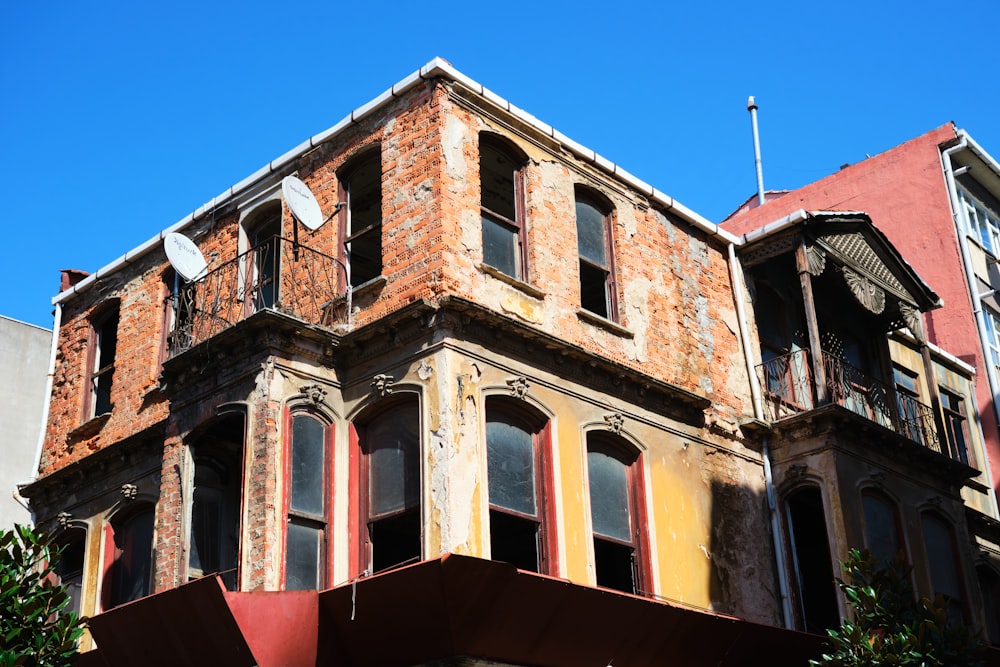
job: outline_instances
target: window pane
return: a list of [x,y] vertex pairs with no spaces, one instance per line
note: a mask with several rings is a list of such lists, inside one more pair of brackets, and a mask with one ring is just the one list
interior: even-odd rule
[[494,510],[489,512],[490,520],[491,559],[509,563],[520,569],[537,572],[541,569],[539,549],[539,522]]
[[937,516],[925,514],[922,519],[924,537],[932,583],[936,593],[941,593],[951,600],[962,600],[962,587],[960,581],[953,537],[951,529],[945,521]]
[[483,215],[482,222],[482,227],[484,262],[510,276],[518,278],[517,243],[517,232],[506,225],[494,221]]
[[287,529],[286,562],[286,590],[301,590],[316,589],[318,585],[320,557],[321,531],[312,527],[289,522]]
[[577,200],[576,205],[576,212],[579,255],[601,266],[607,266],[605,216],[602,212],[588,203]]
[[863,496],[863,506],[865,523],[866,543],[869,550],[874,557],[881,562],[890,561],[894,558],[901,548],[898,532],[898,526],[895,507],[891,502],[881,496],[866,492]]
[[110,607],[143,597],[149,593],[152,563],[152,544],[154,513],[150,508],[114,527],[114,538],[116,550],[116,556],[110,574],[114,584]]
[[291,486],[290,506],[292,510],[322,516],[324,512],[325,430],[322,424],[313,418],[297,415],[293,420],[292,437]]
[[530,432],[518,425],[494,419],[488,422],[486,431],[488,455],[489,498],[491,504],[525,514],[536,515],[536,499],[533,437]]
[[602,448],[588,451],[588,465],[591,511],[594,533],[626,542],[632,542],[629,502],[627,466]]
[[509,157],[489,144],[481,144],[480,151],[481,189],[482,206],[512,221],[516,221],[515,190],[515,166]]
[[366,432],[370,471],[370,516],[376,516],[414,506],[419,503],[419,416],[417,403],[413,402],[399,406],[381,415],[367,427]]
[[607,272],[581,259],[580,263],[581,299],[581,307],[602,317],[607,318],[609,313],[608,299]]

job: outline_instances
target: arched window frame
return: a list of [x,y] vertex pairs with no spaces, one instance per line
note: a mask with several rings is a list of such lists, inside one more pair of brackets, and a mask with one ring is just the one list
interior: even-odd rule
[[[527,157],[512,143],[498,135],[482,131],[479,135],[480,163],[480,187],[483,263],[519,281],[528,282],[530,278],[527,257],[527,246],[525,188]],[[509,190],[504,194],[497,188],[509,175]],[[487,166],[487,162],[494,160],[499,164]],[[487,178],[492,176],[492,183],[488,184]]]
[[907,544],[898,501],[880,488],[868,486],[861,489],[860,494],[865,546],[873,556],[882,560],[891,560],[896,554],[879,553],[876,542],[884,532],[884,527],[874,525],[874,519],[869,509],[868,501],[881,502],[892,512],[892,527],[895,533],[896,552],[901,551],[905,559],[909,561]]
[[284,218],[281,200],[275,196],[261,203],[247,213],[241,223],[241,227],[245,236],[247,249],[242,255],[240,283],[246,314],[279,306],[281,297],[281,253]]
[[[349,268],[349,281],[352,288],[357,288],[380,277],[384,269],[384,252],[382,235],[383,223],[383,170],[380,144],[364,148],[346,162],[337,172],[339,201],[345,203],[339,214],[340,233],[345,263]],[[358,196],[356,189],[358,185],[363,185],[362,195],[377,185],[377,205]],[[362,176],[369,176],[374,180],[357,183]],[[355,229],[355,219],[362,219],[360,228]],[[370,173],[373,168],[377,177]]]
[[[148,595],[152,592],[155,566],[155,503],[137,498],[111,515],[104,525],[103,563],[101,589],[101,608],[105,611]],[[123,569],[129,560],[133,570],[138,563],[139,571],[138,576],[129,578],[130,571]],[[146,522],[148,522],[148,545],[146,541]],[[131,591],[125,591],[126,584]]]
[[88,586],[86,574],[87,569],[88,543],[89,531],[85,521],[71,521],[66,527],[58,531],[52,538],[50,547],[53,551],[60,550],[61,554],[54,571],[60,585],[65,586],[71,602],[64,609],[85,616],[83,606],[85,587]]
[[[927,508],[920,512],[921,529],[924,552],[926,556],[925,571],[932,595],[940,594],[944,596],[949,616],[958,621],[968,622],[970,617],[968,591],[958,538],[954,528],[956,522],[937,509]],[[929,539],[928,526],[933,523],[947,536],[945,540],[933,538]],[[932,547],[940,547],[945,544],[950,554],[932,550]],[[950,574],[954,579],[953,583],[942,580]],[[949,563],[945,563],[944,559],[950,560],[950,572]],[[941,590],[949,587],[953,590]]]
[[[333,475],[334,425],[328,416],[317,410],[312,410],[292,405],[285,412],[285,474],[284,496],[285,536],[282,549],[281,570],[283,590],[310,589],[323,590],[331,585],[333,578],[333,567],[331,529],[334,495]],[[311,575],[291,577],[289,570],[289,560],[292,550],[292,531],[299,532],[299,538],[307,537],[311,530],[316,537],[315,576],[314,581],[306,581]],[[312,465],[305,465],[302,469],[301,477],[296,475],[296,465],[300,460],[299,451],[304,457],[311,453],[297,448],[296,437],[303,438],[309,429],[318,429],[321,450],[318,454],[321,464],[315,465],[315,456],[311,456]],[[315,498],[307,498],[296,493],[297,487],[307,494],[310,482],[316,485],[318,492]],[[315,511],[305,505],[318,500],[322,507]],[[320,480],[310,479],[310,475],[318,476]],[[296,507],[297,495],[300,505]]]
[[[576,223],[578,246],[580,289],[580,305],[582,310],[607,320],[618,322],[618,303],[613,230],[614,206],[607,198],[589,187],[577,184],[574,189],[576,209]],[[601,221],[600,239],[588,238],[592,243],[599,240],[603,243],[604,259],[594,256],[590,248],[584,247],[588,237],[596,236],[593,232],[586,234],[585,221],[580,214],[589,209],[600,215]]]
[[[645,475],[641,450],[623,437],[602,429],[592,429],[584,432],[588,507],[590,516],[595,584],[639,595],[651,594],[653,577],[649,551],[648,518],[646,506]],[[630,536],[628,540],[609,535],[602,535],[595,526],[593,476],[591,453],[602,453],[618,461],[625,470],[625,478],[627,506],[625,510],[629,523]],[[602,564],[602,544],[612,558],[615,551],[623,548],[631,551],[632,564],[628,586],[620,582],[603,581],[605,571],[615,577],[621,573],[614,573],[615,563]]]
[[[807,483],[793,486],[782,492],[781,499],[782,515],[789,572],[791,580],[794,585],[793,595],[796,611],[796,629],[822,634],[828,627],[832,627],[839,622],[841,613],[839,598],[834,581],[834,562],[827,515],[827,500],[820,485],[816,483]],[[815,541],[796,534],[796,522],[793,516],[792,501],[804,493],[815,493],[818,497],[820,509],[823,513],[822,522],[804,521],[806,527],[822,526],[825,539],[820,548],[819,554],[823,561],[819,563],[818,570],[809,575],[802,570],[804,550],[815,545]],[[810,594],[805,591],[805,582],[808,575]],[[812,592],[818,583],[821,589]],[[809,561],[810,569],[816,564]]]
[[[352,577],[390,570],[421,560],[424,552],[424,501],[423,472],[424,424],[423,407],[420,392],[396,385],[391,395],[366,406],[351,420],[350,443],[352,479],[349,515],[349,534],[354,545],[349,570]],[[377,427],[391,422],[392,415],[414,410],[416,422],[408,427],[415,437],[409,461],[404,457],[404,478],[415,479],[415,487],[412,497],[408,499],[404,489],[403,507],[377,515],[371,503],[373,464],[370,448],[370,437]],[[387,557],[379,552],[379,526],[393,531],[391,535],[398,540],[402,535],[404,540],[389,543]]]
[[[509,540],[524,536],[519,532],[528,522],[536,525],[536,544],[537,566],[533,567],[528,562],[515,563],[519,568],[559,577],[557,533],[554,517],[554,481],[551,460],[552,437],[550,417],[526,401],[502,395],[486,395],[485,400],[484,438],[487,463],[486,468],[490,559],[511,561],[503,556],[506,549],[501,530]],[[531,435],[533,481],[535,489],[535,511],[533,515],[499,505],[491,491],[490,472],[491,447],[490,422],[505,420]]]
[[112,399],[114,388],[114,376],[119,354],[118,344],[120,317],[120,299],[114,298],[96,308],[89,320],[89,339],[83,421],[111,412],[114,406]]

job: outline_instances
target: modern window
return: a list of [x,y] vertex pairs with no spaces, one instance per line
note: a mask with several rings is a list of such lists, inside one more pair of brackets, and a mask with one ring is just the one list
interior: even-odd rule
[[976,237],[987,251],[994,255],[1000,255],[1000,215],[990,208],[964,188],[959,185],[958,193],[962,209],[965,214],[968,233]]
[[796,489],[784,498],[785,518],[798,614],[797,628],[816,634],[825,634],[825,630],[839,624],[839,613],[836,599],[837,593],[833,572],[822,497],[819,488],[812,486],[807,486]]
[[525,404],[492,397],[486,401],[486,424],[487,462],[491,556],[492,560],[508,562],[523,570],[553,574],[549,554],[553,548],[551,536],[547,532],[545,452],[548,446],[548,421]]
[[969,464],[969,433],[964,400],[960,395],[943,387],[939,389],[944,425],[948,442],[948,453],[951,458],[966,464]]
[[418,561],[422,552],[421,527],[420,440],[419,402],[415,396],[394,400],[357,427],[362,460],[362,568],[375,573]]
[[639,595],[645,589],[643,582],[645,569],[640,544],[641,539],[643,496],[641,490],[641,469],[637,452],[621,439],[603,432],[592,432],[587,434],[587,459],[590,505],[593,534],[596,580],[597,585]]
[[347,204],[342,210],[341,222],[347,251],[351,287],[356,287],[381,276],[383,263],[382,250],[382,171],[380,150],[372,150],[357,158],[338,174],[340,186],[340,199]]
[[1000,373],[1000,315],[996,312],[988,307],[984,306],[982,312],[985,322],[985,326],[988,340],[986,341],[989,348],[989,354],[992,362],[996,370]]
[[90,418],[111,412],[112,406],[111,395],[116,358],[119,318],[119,308],[117,302],[103,309],[99,315],[93,320],[91,330],[91,343],[88,403],[86,418]]
[[480,134],[480,171],[483,257],[484,263],[516,279],[525,280],[524,225],[524,194],[523,173],[525,160],[517,155],[506,142],[486,134]]
[[616,291],[614,278],[611,227],[610,221],[611,207],[595,194],[582,188],[576,188],[576,220],[579,260],[581,308],[605,319],[616,320]]
[[901,534],[898,510],[896,504],[884,494],[873,489],[868,489],[862,492],[862,503],[864,516],[865,544],[871,555],[881,563],[891,562],[904,549]]
[[248,238],[251,248],[251,257],[252,275],[247,285],[251,308],[254,312],[275,307],[279,304],[280,294],[279,290],[280,278],[281,206],[267,205],[267,209],[254,219],[248,227]]
[[291,415],[290,455],[288,459],[288,481],[285,562],[285,590],[321,589],[326,585],[327,546],[330,504],[329,463],[330,427],[311,414],[299,413]]
[[944,599],[949,617],[957,621],[963,621],[965,616],[964,589],[961,579],[956,540],[950,523],[937,513],[924,512],[921,517],[925,548],[927,556],[927,567],[934,594],[940,594]]
[[106,526],[105,557],[106,565],[102,588],[102,601],[104,610],[147,596],[151,590],[153,555],[152,550],[154,522],[154,507],[147,503],[142,503],[122,516],[117,516]]

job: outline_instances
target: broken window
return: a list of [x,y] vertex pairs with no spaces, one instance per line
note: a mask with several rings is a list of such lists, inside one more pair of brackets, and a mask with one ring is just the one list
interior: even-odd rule
[[419,560],[422,552],[421,532],[420,433],[419,403],[415,396],[391,402],[357,429],[363,456],[363,519],[365,528],[363,551],[364,565],[375,573]]
[[822,498],[820,491],[817,487],[807,486],[795,490],[786,496],[784,502],[787,533],[795,586],[795,594],[798,605],[798,629],[817,634],[825,634],[825,629],[834,627],[840,622],[836,596],[836,590]]
[[523,159],[517,156],[506,142],[486,134],[480,134],[480,171],[483,262],[516,279],[525,280],[524,240]]
[[119,318],[119,305],[117,301],[102,308],[100,314],[93,320],[91,330],[91,358],[89,380],[89,399],[86,416],[87,419],[111,412],[112,408],[111,393],[116,359]]
[[548,568],[544,494],[542,468],[543,463],[541,438],[547,430],[547,421],[528,409],[497,398],[489,398],[486,404],[486,426],[491,556],[493,560],[508,562],[521,569],[537,572],[546,572]]
[[319,589],[325,586],[326,552],[329,504],[328,465],[329,427],[311,414],[300,413],[292,416],[290,452],[288,467],[287,522],[285,557],[285,590]]
[[606,319],[616,320],[616,293],[613,274],[613,260],[610,219],[611,207],[591,192],[578,187],[576,194],[576,222],[578,242],[581,308]]
[[587,457],[590,505],[593,533],[596,579],[597,585],[635,594],[641,592],[640,577],[642,569],[640,565],[639,532],[641,524],[638,511],[641,502],[637,453],[618,439],[606,433],[592,432],[587,434]]
[[154,526],[154,507],[148,503],[138,503],[128,514],[117,516],[106,526],[105,559],[106,566],[104,575],[102,601],[105,610],[148,595],[151,589],[153,532]]
[[341,201],[346,202],[342,215],[343,234],[347,251],[350,285],[357,287],[380,276],[382,271],[382,171],[380,150],[372,150],[359,157],[338,174]]

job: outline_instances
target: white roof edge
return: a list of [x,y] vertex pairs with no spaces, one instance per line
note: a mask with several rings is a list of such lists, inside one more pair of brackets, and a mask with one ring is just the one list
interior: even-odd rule
[[963,129],[958,129],[957,133],[960,138],[965,140],[971,150],[1000,177],[1000,163],[984,149]]
[[356,108],[337,124],[315,135],[264,166],[199,207],[195,211],[145,242],[104,266],[75,285],[51,298],[53,305],[64,303],[76,294],[85,291],[100,277],[105,277],[149,252],[170,232],[180,232],[197,218],[243,192],[311,149],[332,139],[345,129],[425,80],[443,76],[485,98],[556,141],[571,153],[593,164],[627,185],[638,190],[703,231],[728,243],[740,245],[746,240],[736,236],[652,187],[588,148],[570,139],[550,126],[496,94],[462,73],[441,57],[435,57],[422,67],[405,77],[372,100]]
[[775,233],[809,218],[809,213],[803,209],[799,209],[789,214],[742,235],[743,244],[752,242]]

